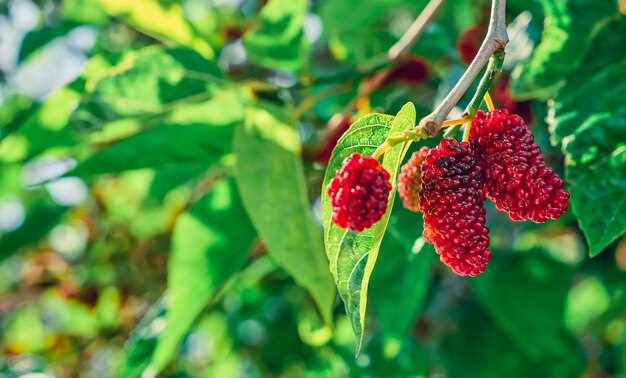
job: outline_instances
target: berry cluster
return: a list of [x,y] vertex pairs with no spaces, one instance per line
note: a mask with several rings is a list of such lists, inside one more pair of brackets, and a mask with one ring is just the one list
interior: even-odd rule
[[470,130],[470,140],[475,147],[483,165],[486,169],[485,191],[487,195],[495,204],[498,209],[507,212],[512,221],[531,220],[535,222],[542,223],[550,219],[558,219],[567,208],[569,195],[563,188],[563,182],[545,162],[538,145],[534,142],[532,133],[522,118],[505,110],[498,110],[491,112],[478,112]]
[[[499,210],[506,212],[512,220],[529,220],[540,222],[559,218],[568,207],[569,194],[563,189],[563,182],[546,163],[526,123],[521,117],[506,110],[497,110],[490,112],[478,112],[472,123],[468,141],[460,143],[453,139],[443,139],[436,148],[423,148],[415,153],[402,168],[398,180],[398,191],[404,205],[409,210],[424,213],[424,239],[433,244],[442,261],[456,273],[465,276],[475,276],[485,271],[490,258],[488,230],[486,226],[484,203],[487,198],[491,199]],[[385,213],[390,190],[389,174],[374,158],[353,154],[347,158],[329,185],[328,190],[333,210],[333,221],[340,226],[362,231],[377,222]]]
[[359,232],[370,227],[375,223],[380,220],[386,211],[389,194],[391,190],[390,175],[380,164],[377,160],[371,157],[365,157],[357,153],[355,153],[346,158],[342,166],[336,173],[329,185],[327,191],[331,201],[333,222],[343,228],[348,228]]
[[434,245],[442,261],[459,275],[476,276],[484,271],[490,259],[488,229],[485,224],[485,211],[484,207],[485,195],[483,191],[484,173],[471,145],[466,142],[460,143],[455,140],[443,139],[437,147],[430,150],[421,166],[421,190],[419,203],[424,217],[424,236],[427,241]]

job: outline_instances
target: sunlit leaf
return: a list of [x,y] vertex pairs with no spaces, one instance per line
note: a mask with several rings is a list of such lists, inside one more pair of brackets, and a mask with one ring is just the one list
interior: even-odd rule
[[378,256],[379,249],[386,230],[394,200],[397,174],[404,156],[408,148],[408,143],[397,145],[384,155],[383,166],[391,175],[392,189],[386,215],[371,228],[361,233],[357,233],[340,228],[331,222],[331,212],[329,200],[325,190],[336,171],[348,155],[357,152],[367,155],[371,154],[385,139],[389,133],[399,132],[414,127],[416,119],[415,108],[412,103],[407,103],[395,117],[379,114],[371,114],[356,121],[338,142],[327,168],[323,186],[322,199],[322,212],[325,246],[332,274],[353,326],[357,338],[356,353],[360,352],[364,335],[368,288],[370,277]]
[[168,40],[184,46],[192,48],[206,58],[214,58],[214,52],[211,46],[204,40],[198,37],[185,18],[181,5],[177,3],[164,4],[163,2],[156,0],[99,0],[105,11],[111,16],[116,17],[120,17],[133,26],[150,35]]
[[305,51],[303,27],[307,4],[307,0],[270,0],[264,7],[260,14],[258,24],[244,36],[244,43],[247,53],[252,61],[262,66],[289,71],[297,71],[302,65]]
[[215,91],[211,99],[205,102],[185,104],[178,106],[160,120],[160,124],[100,150],[82,162],[67,175],[88,176],[146,168],[162,171],[173,171],[195,173],[206,170],[222,158],[230,150],[234,127],[243,120],[243,105],[237,93],[228,91]]
[[263,106],[249,109],[246,114],[245,126],[237,129],[234,140],[234,150],[237,160],[235,169],[237,182],[244,204],[261,238],[267,246],[268,251],[275,261],[291,275],[297,283],[309,290],[318,305],[323,318],[329,325],[332,321],[331,313],[335,297],[332,279],[329,274],[327,261],[323,251],[321,229],[315,222],[307,195],[306,183],[300,158],[301,148],[298,134],[291,122],[282,115],[278,109]]
[[590,255],[595,256],[626,231],[626,219],[623,215],[626,211],[626,105],[623,100],[626,95],[626,83],[623,79],[626,74],[626,59],[615,51],[620,51],[626,43],[626,23],[614,23],[595,40],[589,56],[582,67],[574,73],[551,104],[551,115],[549,119],[553,139],[560,144],[566,156],[566,177],[571,195],[571,204],[588,242]]
[[609,20],[618,13],[615,5],[610,1],[584,0],[541,0],[545,14],[544,28],[540,43],[535,50],[530,60],[524,63],[515,71],[512,83],[512,91],[515,96],[521,98],[534,98],[547,99],[555,95],[559,88],[564,85],[566,77],[580,67],[595,35],[607,25]]
[[97,74],[99,80],[95,81],[95,87],[88,97],[84,99],[81,105],[81,111],[88,114],[81,117],[89,123],[88,115],[96,120],[101,119],[105,120],[123,116],[134,116],[161,113],[171,109],[175,105],[184,100],[201,100],[210,98],[209,85],[219,82],[222,76],[214,61],[206,60],[191,49],[150,47],[132,51],[123,56],[118,64]]

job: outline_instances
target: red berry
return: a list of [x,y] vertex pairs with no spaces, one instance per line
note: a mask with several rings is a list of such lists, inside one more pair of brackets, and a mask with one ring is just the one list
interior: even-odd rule
[[460,143],[455,140],[443,139],[436,148],[431,149],[421,166],[422,187],[420,197],[420,205],[424,218],[424,236],[427,241],[433,244],[442,261],[458,275],[475,276],[485,271],[490,258],[488,230],[485,223],[485,211],[484,207],[485,195],[483,191],[484,179],[483,169],[475,155],[472,146],[467,142]]
[[567,208],[569,195],[563,188],[563,182],[546,163],[538,145],[534,141],[532,133],[522,118],[505,110],[497,110],[492,112],[478,112],[472,123],[470,134],[470,141],[480,156],[486,171],[485,191],[487,195],[495,204],[498,209],[507,212],[512,220],[531,220],[542,224],[549,219],[558,219]]
[[412,85],[418,84],[425,81],[428,76],[428,67],[425,60],[419,57],[410,57],[400,61],[399,63],[394,66],[385,78],[381,86],[383,87],[395,82],[401,82]]
[[466,64],[470,64],[476,55],[481,45],[487,31],[481,26],[475,26],[467,29],[462,32],[457,43],[457,48],[462,62]]
[[348,228],[359,232],[371,226],[383,217],[386,211],[389,194],[391,190],[390,175],[376,159],[355,153],[345,159],[342,167],[338,170],[328,186],[327,192],[331,200],[333,222],[344,228]]
[[[327,130],[315,157],[315,161],[321,164],[327,164],[330,159],[333,150],[341,136],[348,130],[351,125],[351,118],[340,114],[336,114],[327,125]],[[333,123],[336,119],[339,119],[335,127]]]
[[403,165],[399,174],[397,190],[405,208],[416,213],[420,211],[419,204],[419,196],[421,188],[421,169],[420,167],[428,152],[428,148],[424,147],[414,153],[407,163]]

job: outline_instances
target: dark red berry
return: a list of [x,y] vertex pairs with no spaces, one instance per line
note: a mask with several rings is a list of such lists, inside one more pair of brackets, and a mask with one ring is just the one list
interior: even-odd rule
[[525,120],[527,125],[531,125],[533,118],[530,101],[517,101],[512,96],[509,84],[510,82],[510,77],[507,73],[502,73],[492,89],[492,92],[494,100],[500,108],[508,109],[511,113],[520,115]]
[[332,117],[326,128],[326,133],[315,156],[315,161],[316,161],[322,164],[327,164],[332,154],[332,152],[338,141],[344,133],[348,130],[351,125],[351,118],[344,116],[341,114],[337,114]]
[[472,123],[470,134],[470,140],[480,157],[486,171],[485,190],[487,195],[495,204],[498,209],[507,212],[512,220],[531,220],[542,224],[549,219],[558,219],[568,206],[569,193],[563,189],[563,182],[551,168],[547,166],[539,147],[534,141],[533,135],[525,122],[520,116],[510,113],[506,110],[497,110],[492,112],[478,112]]
[[402,167],[398,177],[398,184],[397,189],[400,197],[405,208],[416,213],[420,211],[419,204],[419,195],[421,188],[421,169],[420,167],[428,152],[428,148],[424,147],[418,151],[414,152],[411,158]]
[[428,67],[426,61],[419,57],[410,57],[402,60],[394,66],[384,79],[381,88],[395,82],[399,82],[411,85],[415,85],[424,82],[428,77]]
[[390,175],[376,159],[355,153],[345,159],[342,167],[338,170],[328,186],[327,192],[331,200],[333,222],[344,228],[348,228],[359,232],[371,226],[383,217],[386,211],[389,194],[391,190]]
[[475,26],[467,29],[462,32],[457,43],[457,48],[462,62],[466,64],[470,64],[476,55],[481,45],[487,31],[481,26]]
[[485,222],[485,211],[484,207],[485,195],[483,191],[484,179],[484,172],[470,144],[449,139],[443,139],[436,148],[431,149],[421,166],[422,186],[420,196],[420,206],[424,219],[424,236],[427,241],[433,244],[442,261],[452,269],[456,274],[464,276],[475,276],[485,271],[487,265],[490,260],[488,229]]

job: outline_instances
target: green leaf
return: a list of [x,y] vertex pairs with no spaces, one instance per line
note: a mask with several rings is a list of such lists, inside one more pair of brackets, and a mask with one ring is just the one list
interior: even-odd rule
[[160,39],[165,39],[187,47],[192,48],[204,57],[210,59],[214,57],[214,52],[211,46],[204,40],[197,35],[192,27],[185,18],[183,10],[181,5],[176,3],[164,4],[158,0],[100,0],[99,2],[106,13],[113,17],[117,17],[121,18],[131,25],[147,34]]
[[18,56],[18,61],[23,62],[29,58],[33,54],[40,50],[55,39],[66,35],[78,25],[67,23],[53,26],[45,26],[31,31],[26,34],[22,40]]
[[200,199],[191,209],[180,216],[173,231],[171,253],[168,264],[168,300],[165,328],[159,337],[151,365],[156,372],[160,372],[174,355],[181,340],[198,316],[225,283],[245,264],[255,237],[254,229],[247,217],[233,180],[223,180],[215,185],[209,194]]
[[182,100],[209,97],[208,91],[210,85],[222,80],[222,74],[214,61],[207,60],[192,50],[181,48],[148,47],[143,49],[131,51],[125,54],[117,65],[111,67],[95,85],[92,92],[83,102],[81,110],[94,114],[98,118],[111,119],[116,117],[145,115],[164,112]]
[[531,59],[519,66],[513,74],[512,91],[514,96],[523,99],[532,98],[547,99],[555,95],[559,89],[565,84],[566,77],[580,67],[591,44],[593,37],[607,24],[611,17],[617,15],[617,8],[613,1],[581,0],[541,0],[545,13],[545,25],[541,41],[533,53]]
[[272,258],[292,276],[297,283],[309,291],[319,307],[322,317],[327,324],[333,323],[331,314],[335,297],[334,290],[323,249],[321,230],[314,220],[307,194],[307,187],[300,158],[301,148],[298,134],[291,121],[287,120],[279,110],[266,105],[248,109],[244,127],[238,128],[235,133],[233,148],[236,156],[236,179],[245,206],[261,238],[265,243]]
[[566,178],[571,195],[571,202],[573,210],[587,239],[590,255],[594,257],[626,231],[626,219],[623,215],[626,211],[626,139],[626,105],[623,100],[626,95],[626,83],[623,79],[626,74],[626,59],[616,51],[621,51],[626,43],[626,22],[614,23],[594,41],[594,46],[583,66],[575,72],[554,100],[550,104],[550,128],[554,141],[559,143],[566,156]]
[[59,221],[68,209],[55,204],[48,200],[39,200],[31,204],[23,222],[21,226],[14,230],[0,235],[0,262],[18,252],[20,249],[40,242]]
[[25,120],[21,115],[18,119],[21,123],[15,125],[11,133],[1,140],[0,147],[0,162],[19,162],[33,157],[49,149],[56,147],[70,146],[76,143],[76,137],[67,126],[71,115],[78,105],[80,100],[80,93],[69,88],[62,88],[49,95],[44,102]]
[[234,127],[243,120],[243,106],[237,93],[229,91],[215,92],[212,99],[201,103],[180,105],[160,121],[161,125],[134,135],[100,150],[82,162],[73,170],[67,174],[85,177],[102,174],[147,168],[163,171],[178,171],[196,173],[203,167],[207,169],[221,159],[230,150]]
[[572,280],[572,269],[536,251],[522,254],[504,255],[499,254],[489,265],[487,271],[471,282],[472,286],[480,303],[502,330],[506,332],[525,353],[535,359],[539,359],[551,351],[566,349],[562,336],[564,329],[565,300]]
[[261,11],[257,25],[244,35],[243,42],[251,61],[265,67],[293,72],[297,71],[301,68],[306,50],[303,38],[303,27],[307,4],[307,0],[270,0]]
[[422,224],[421,217],[403,208],[400,202],[396,204],[390,216],[389,223],[380,250],[380,259],[372,275],[369,301],[378,319],[381,330],[390,336],[401,337],[405,336],[415,321],[423,305],[431,280],[431,266],[436,259],[436,255],[432,246],[421,238]]
[[165,325],[166,307],[166,297],[161,297],[149,308],[139,323],[131,333],[125,345],[125,358],[119,369],[117,376],[127,378],[137,378],[149,376],[155,376],[151,369],[145,372],[148,366],[157,344],[158,337]]
[[407,103],[395,117],[381,114],[371,114],[357,120],[339,140],[334,150],[325,175],[322,196],[322,215],[326,253],[329,259],[330,269],[352,324],[357,339],[356,354],[360,352],[364,334],[368,287],[371,274],[377,259],[382,240],[386,230],[394,200],[396,188],[396,179],[399,168],[409,144],[399,144],[384,154],[383,167],[391,174],[392,189],[386,215],[371,228],[360,233],[342,229],[331,222],[331,207],[325,189],[346,157],[356,152],[369,156],[386,138],[388,134],[402,131],[414,127],[416,119],[415,108],[412,103]]

